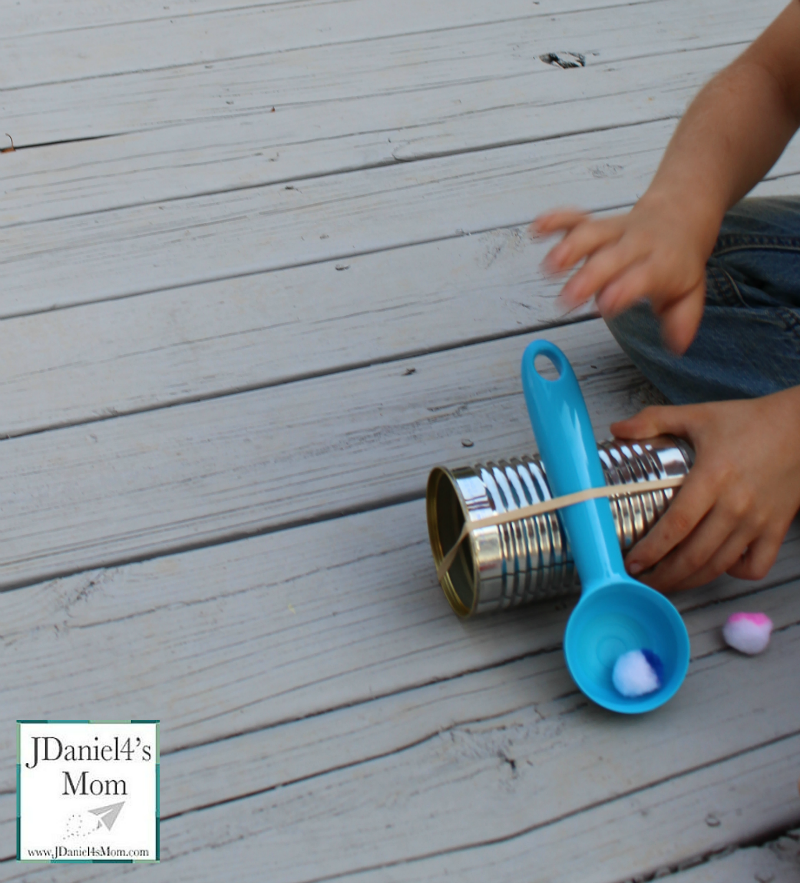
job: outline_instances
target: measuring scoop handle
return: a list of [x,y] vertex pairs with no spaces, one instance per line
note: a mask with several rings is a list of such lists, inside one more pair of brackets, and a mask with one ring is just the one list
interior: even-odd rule
[[[547,340],[536,340],[525,349],[522,361],[522,381],[527,407],[550,487],[555,497],[594,487],[604,487],[605,481],[588,412],[574,372],[567,358],[557,346]],[[604,582],[626,577],[609,501],[605,498],[575,504],[560,510],[559,514],[565,526],[585,595]],[[559,376],[552,380],[543,377],[536,369],[535,360],[540,355],[547,357],[556,366]]]

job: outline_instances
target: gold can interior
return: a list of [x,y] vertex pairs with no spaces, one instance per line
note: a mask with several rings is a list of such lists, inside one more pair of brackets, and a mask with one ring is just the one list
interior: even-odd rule
[[[429,537],[434,560],[437,568],[458,538],[466,520],[466,511],[453,476],[449,471],[441,467],[435,467],[430,474],[427,486],[426,503]],[[476,603],[476,584],[477,578],[469,535],[462,543],[450,569],[442,577],[440,583],[447,599],[454,611],[461,616],[469,616],[474,610]]]

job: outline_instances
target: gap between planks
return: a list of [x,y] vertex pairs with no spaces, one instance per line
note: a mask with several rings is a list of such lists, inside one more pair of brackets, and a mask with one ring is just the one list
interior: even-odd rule
[[[216,742],[177,751],[166,767],[176,789],[167,796],[163,819],[241,799],[400,754],[455,730],[479,725],[502,731],[509,728],[509,716],[530,707],[532,697],[538,719],[573,714],[586,704],[564,670],[560,646],[474,672],[466,672],[428,686],[416,686],[410,690],[368,700],[364,705],[326,710],[324,719],[294,721],[272,725],[277,729],[288,726],[297,731],[288,735],[293,750],[304,748],[306,769],[293,758],[297,778],[286,778],[287,759],[278,757],[287,737],[276,732],[268,739],[264,730],[230,736],[225,745]],[[800,625],[800,607],[792,604],[798,588],[797,581],[776,588],[751,590],[735,587],[744,594],[725,600],[721,590],[712,610],[693,610],[690,600],[681,606],[693,639],[692,676],[727,663],[730,652],[719,639],[719,624],[742,603],[765,603],[776,624],[774,658],[782,649],[785,656],[800,650],[800,645],[790,644],[777,636]],[[428,713],[434,706],[437,712],[414,731],[397,734],[393,745],[373,744],[375,725],[394,728],[420,706]],[[338,766],[331,766],[330,737],[349,741]],[[742,712],[740,681],[733,693],[717,692],[716,702],[738,704],[737,713]],[[758,684],[768,680],[777,696],[781,676],[760,670]],[[346,731],[330,724],[330,715],[351,719]],[[773,718],[763,736],[768,744],[774,741],[776,722]],[[270,767],[278,767],[284,775],[279,779],[269,779]],[[209,776],[198,787],[197,770],[204,769]],[[774,662],[776,669],[793,670],[784,660]],[[324,745],[325,767],[318,763]],[[531,686],[527,697],[522,683]],[[379,711],[374,702],[389,707]],[[684,707],[681,713],[691,715],[691,710]],[[795,733],[788,728],[783,735]]]
[[[6,37],[21,37],[68,30],[75,30],[114,26],[126,26],[156,20],[169,20],[179,17],[222,14],[266,7],[301,5],[295,0],[209,0],[172,0],[168,7],[170,14],[164,15],[165,3],[161,0],[124,0],[104,5],[95,2],[90,11],[81,7],[70,8],[67,16],[69,23],[65,29],[56,26],[63,23],[65,7],[56,0],[29,0],[12,11],[18,16],[15,21],[10,14],[5,33]],[[549,4],[533,3],[539,7],[538,14],[542,16],[556,12],[569,14],[595,8],[597,4],[578,3],[569,10],[564,10],[556,3]],[[621,4],[605,1],[606,7],[613,8]]]
[[[0,321],[0,349],[4,369],[0,392],[4,407],[2,437],[9,438],[278,386],[541,331],[597,316],[591,306],[563,316],[555,298],[561,282],[543,278],[536,268],[549,244],[528,242],[525,229],[502,228],[347,258],[347,264],[326,261],[269,273],[268,281],[259,274],[52,310]],[[306,353],[301,370],[291,362],[264,363],[257,355],[277,347]],[[299,321],[305,299],[313,295],[314,324]],[[778,194],[790,188],[795,176],[776,180]],[[764,183],[757,192],[764,193],[771,182]]]
[[[512,227],[346,259],[345,271],[336,271],[337,261],[259,275],[58,310],[0,322],[2,435],[10,437],[282,385],[448,351],[586,319],[586,311],[562,317],[555,301],[559,284],[543,280],[537,268],[546,246],[529,242],[526,231]],[[313,310],[313,322],[304,318]]]
[[[343,264],[351,257],[525,223],[554,202],[573,201],[594,210],[633,202],[647,184],[674,126],[670,121],[545,142],[313,179],[296,188],[273,185],[215,196],[129,208],[6,229],[1,254],[7,266],[7,281],[0,295],[0,313],[8,315],[133,295],[333,260]],[[799,171],[800,154],[788,151],[778,168],[787,174]],[[419,207],[422,201],[434,207],[420,216]]]
[[[402,248],[348,259],[347,274],[335,272],[336,264],[324,263],[272,274],[268,280],[254,276],[4,320],[0,325],[4,368],[0,391],[4,407],[3,436],[11,437],[267,388],[520,335],[586,318],[586,312],[561,318],[554,298],[560,283],[543,280],[536,267],[547,245],[527,243],[524,229],[496,230],[412,247],[413,257]],[[305,351],[302,372],[290,361],[265,362],[257,356],[277,346],[289,353]],[[300,321],[304,301],[312,296],[317,319],[311,324]]]
[[193,0],[170,0],[168,7],[160,0],[124,0],[108,4],[96,3],[90,9],[79,6],[70,9],[65,17],[65,7],[56,0],[29,0],[24,4],[18,4],[9,16],[6,26],[6,37],[21,37],[77,30],[122,26],[154,21],[169,21],[175,18],[294,4],[296,0]]
[[[758,845],[751,845],[733,850],[729,849],[698,857],[695,861],[668,869],[674,872],[670,875],[656,874],[656,878],[662,877],[673,883],[728,883],[747,880],[756,883],[796,883],[800,869],[800,831],[793,830],[771,842],[758,841]],[[624,883],[638,883],[634,879]]]

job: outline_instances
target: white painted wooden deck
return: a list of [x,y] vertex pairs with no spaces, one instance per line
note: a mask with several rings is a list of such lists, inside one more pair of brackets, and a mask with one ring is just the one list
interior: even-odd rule
[[[0,880],[83,881],[142,875],[166,881],[411,881],[604,883],[669,875],[678,883],[800,880],[798,836],[779,836],[799,825],[800,530],[794,527],[771,574],[758,585],[727,579],[678,599],[692,639],[692,665],[679,696],[655,714],[624,720],[585,703],[565,671],[559,642],[569,610],[563,603],[462,623],[449,609],[434,577],[422,499],[429,468],[527,452],[534,448],[517,372],[522,349],[542,329],[566,350],[581,379],[598,437],[654,396],[592,313],[562,318],[553,304],[557,288],[537,270],[546,245],[528,241],[523,227],[540,211],[566,202],[599,211],[630,205],[645,187],[679,115],[700,84],[737,54],[779,10],[784,0],[500,0],[379,1],[371,0],[0,0],[0,125],[18,149],[0,154],[0,620],[3,677],[0,686]],[[159,718],[162,723],[162,863],[156,867],[18,865],[15,861],[15,728],[16,718]],[[769,653],[748,661],[723,649],[718,626],[733,609],[765,610],[778,627]],[[800,147],[794,146],[758,189],[766,194],[800,190]],[[539,60],[544,53],[583,53],[586,67],[565,70]]]

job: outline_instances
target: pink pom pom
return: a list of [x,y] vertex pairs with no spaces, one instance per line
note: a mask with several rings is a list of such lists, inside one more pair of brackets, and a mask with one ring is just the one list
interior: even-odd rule
[[764,651],[768,645],[773,625],[769,617],[762,613],[753,613],[739,612],[731,615],[726,622],[723,631],[723,636],[727,644],[733,648],[748,655],[755,655]]

